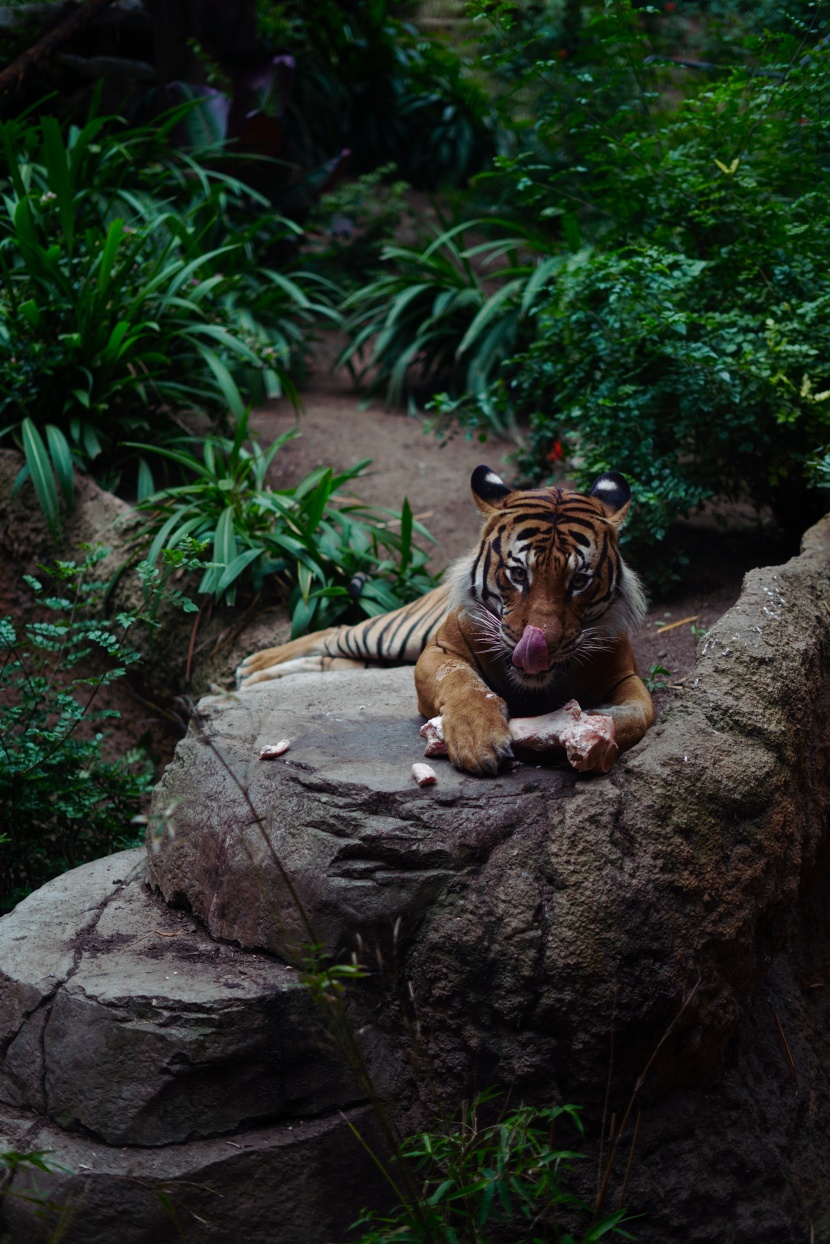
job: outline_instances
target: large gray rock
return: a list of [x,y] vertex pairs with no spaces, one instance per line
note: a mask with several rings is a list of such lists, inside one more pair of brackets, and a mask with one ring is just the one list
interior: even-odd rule
[[[328,676],[302,675],[241,694],[201,700],[198,721],[182,742],[155,795],[149,830],[149,878],[172,904],[184,902],[203,919],[213,935],[292,956],[309,940],[321,942],[332,952],[353,947],[357,933],[390,945],[395,927],[406,940],[454,878],[475,873],[497,845],[532,826],[544,833],[551,811],[574,790],[570,771],[529,766],[487,782],[456,772],[448,762],[437,761],[438,784],[420,789],[412,780],[412,763],[424,759],[411,668],[361,670]],[[261,748],[284,738],[291,740],[291,750],[277,760],[260,760]],[[284,875],[290,876],[298,904],[286,887]]]
[[234,1131],[257,1120],[316,1116],[360,1099],[359,1091],[338,1060],[323,1051],[321,1025],[295,970],[277,961],[210,941],[202,927],[172,911],[143,884],[144,860],[141,850],[107,857],[43,886],[0,923],[0,1038],[0,1103],[31,1109],[69,1130],[81,1127],[109,1144],[155,1146]]
[[0,1152],[45,1153],[49,1171],[22,1165],[5,1184],[0,1206],[0,1238],[4,1244],[35,1244],[59,1237],[70,1244],[161,1244],[181,1240],[220,1244],[238,1233],[250,1244],[308,1244],[342,1237],[365,1203],[382,1203],[384,1191],[373,1159],[355,1138],[354,1128],[377,1155],[385,1151],[376,1121],[337,1051],[332,1050],[308,993],[294,969],[272,958],[213,942],[193,916],[172,911],[146,887],[143,849],[111,856],[65,874],[35,892],[0,923]]

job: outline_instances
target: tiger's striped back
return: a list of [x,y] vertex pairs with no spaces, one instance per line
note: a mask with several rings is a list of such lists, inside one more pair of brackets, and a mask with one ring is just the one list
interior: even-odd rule
[[447,614],[450,596],[449,584],[444,583],[409,604],[391,612],[373,617],[354,625],[334,628],[324,642],[326,655],[361,661],[401,664],[415,663],[426,645],[437,631]]

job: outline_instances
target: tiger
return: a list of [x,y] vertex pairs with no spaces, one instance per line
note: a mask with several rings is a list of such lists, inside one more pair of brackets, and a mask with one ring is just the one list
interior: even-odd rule
[[654,720],[652,699],[638,672],[628,635],[642,620],[647,609],[642,585],[620,556],[618,533],[630,510],[631,490],[623,475],[611,471],[596,478],[587,494],[558,487],[511,489],[489,466],[480,465],[471,477],[472,498],[485,519],[478,546],[450,567],[442,584],[407,606],[355,625],[330,628],[247,657],[238,671],[241,690],[292,673],[345,668],[372,663],[413,664],[419,712],[427,718],[441,717],[448,756],[457,769],[480,776],[493,775],[512,757],[509,718],[543,715],[575,699],[583,709],[613,718],[614,743],[597,767],[605,773],[620,754],[637,744]]

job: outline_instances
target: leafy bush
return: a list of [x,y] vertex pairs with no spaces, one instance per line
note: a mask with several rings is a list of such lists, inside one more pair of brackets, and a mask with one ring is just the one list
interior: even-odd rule
[[164,585],[172,569],[188,564],[185,550],[169,559],[166,572],[144,565],[139,569],[145,591],[143,608],[102,620],[102,597],[106,585],[94,579],[94,567],[107,550],[91,552],[82,563],[60,562],[50,569],[42,567],[42,579],[25,577],[34,597],[30,613],[18,628],[8,616],[0,620],[0,908],[9,908],[30,891],[62,871],[131,843],[128,826],[152,786],[152,767],[144,753],[136,748],[117,759],[106,759],[108,735],[99,723],[120,716],[116,710],[93,707],[98,691],[118,680],[139,657],[126,642],[129,630],[138,623],[152,623],[161,597],[191,606]]
[[[439,402],[442,415],[477,428],[500,419],[530,423],[530,437],[519,463],[529,483],[568,473],[583,485],[608,468],[624,471],[637,486],[638,508],[627,538],[654,547],[673,520],[713,496],[769,505],[785,528],[799,530],[824,507],[814,487],[830,448],[830,384],[827,255],[830,238],[827,152],[830,78],[821,20],[790,18],[788,34],[746,44],[733,68],[684,79],[685,98],[677,103],[678,73],[664,55],[663,19],[623,3],[580,8],[567,45],[554,57],[512,7],[479,6],[482,18],[501,17],[520,34],[512,50],[507,38],[492,64],[524,64],[512,96],[514,153],[499,158],[491,175],[478,180],[478,192],[509,203],[518,234],[533,217],[537,252],[545,255],[526,315],[515,332],[519,273],[504,271],[486,299],[471,279],[436,277],[435,251],[397,256],[402,274],[386,278],[387,317],[371,311],[379,283],[368,286],[364,340],[377,333],[372,352],[381,379],[401,380],[406,364],[422,358],[427,372],[461,361],[473,347],[487,370],[461,372],[464,395]],[[481,314],[474,333],[467,313]]]
[[[830,238],[824,147],[828,97],[827,50],[815,49],[802,65],[777,60],[774,79],[735,73],[686,102],[662,124],[658,134],[633,133],[627,146],[639,157],[634,161],[612,148],[620,207],[607,186],[600,189],[606,208],[617,213],[614,234],[567,261],[540,311],[536,338],[527,353],[508,364],[506,399],[514,410],[531,418],[532,439],[523,465],[530,478],[541,479],[551,470],[546,456],[556,440],[567,446],[582,481],[612,465],[638,482],[640,534],[659,540],[671,519],[710,496],[742,497],[772,508],[784,525],[799,530],[821,506],[809,489],[809,463],[830,444],[830,381],[828,323],[830,292],[825,259]],[[640,241],[640,229],[654,241]]]
[[153,193],[125,185],[139,175],[132,166],[156,141],[147,130],[127,135],[121,154],[117,139],[110,143],[103,118],[92,119],[81,129],[71,127],[65,140],[54,117],[37,124],[12,121],[1,127],[5,207],[0,212],[0,414],[26,453],[27,465],[18,485],[30,472],[41,503],[54,528],[59,518],[57,479],[70,502],[72,466],[93,467],[112,486],[128,458],[120,444],[141,430],[161,439],[178,430],[173,417],[182,409],[241,414],[247,399],[296,390],[290,371],[301,357],[304,333],[316,318],[334,313],[304,290],[302,273],[289,277],[264,262],[268,248],[300,230],[268,211],[246,219],[239,205],[253,194],[240,182],[202,170],[190,159],[189,201],[176,210],[160,195],[164,187],[180,194],[178,175],[158,166]]
[[368,465],[368,460],[339,475],[321,466],[292,488],[274,491],[266,482],[267,471],[282,444],[296,434],[293,429],[277,438],[265,453],[255,441],[251,449],[246,449],[247,417],[241,418],[233,441],[219,437],[204,437],[201,460],[185,446],[157,451],[185,470],[190,482],[161,490],[146,498],[138,508],[147,514],[143,540],[153,537],[146,557],[153,564],[164,548],[175,548],[188,538],[211,542],[212,558],[197,591],[233,605],[240,585],[259,593],[269,580],[289,598],[293,635],[329,625],[349,611],[372,617],[419,597],[436,583],[424,568],[428,556],[412,542],[415,531],[429,539],[427,531],[415,522],[406,500],[400,516],[371,509],[358,501],[335,496]]
[[619,1225],[627,1216],[623,1209],[595,1220],[594,1209],[567,1188],[572,1165],[582,1155],[554,1144],[554,1128],[568,1122],[581,1134],[582,1128],[577,1109],[569,1105],[549,1109],[520,1106],[495,1123],[483,1126],[478,1113],[486,1098],[480,1098],[473,1108],[464,1111],[459,1121],[444,1131],[422,1134],[404,1143],[400,1154],[404,1162],[413,1164],[422,1192],[417,1204],[404,1203],[387,1218],[367,1211],[357,1225],[365,1230],[358,1244],[485,1244],[489,1241],[509,1239],[514,1244],[584,1244],[612,1235],[631,1238]]
[[[349,313],[342,329],[351,338],[337,361],[370,378],[369,393],[385,388],[388,404],[401,402],[414,377],[421,383],[441,383],[485,403],[500,366],[529,336],[535,299],[561,261],[558,257],[530,258],[527,236],[504,236],[504,222],[472,220],[442,230],[426,248],[387,246],[381,258],[395,268],[347,297],[342,309]],[[501,238],[464,245],[464,233],[502,224]],[[354,361],[365,351],[365,359],[356,370]],[[491,408],[491,422],[499,422]]]

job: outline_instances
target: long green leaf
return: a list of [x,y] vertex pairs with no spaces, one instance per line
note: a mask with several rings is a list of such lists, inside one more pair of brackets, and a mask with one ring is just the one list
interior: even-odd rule
[[109,226],[106,237],[97,274],[97,282],[98,304],[102,307],[107,300],[112,269],[113,265],[123,233],[124,221],[117,217]]
[[213,560],[225,567],[229,566],[237,556],[238,552],[236,537],[234,527],[234,506],[229,506],[221,513],[214,532],[213,545],[214,555]]
[[48,116],[42,119],[43,145],[43,152],[50,188],[57,195],[57,204],[62,228],[68,251],[72,250],[74,242],[74,213],[75,209],[69,163],[59,124],[56,118]]
[[71,510],[74,499],[74,466],[69,445],[63,432],[54,425],[48,424],[45,429],[48,447],[54,469],[67,509]]
[[500,312],[504,303],[514,297],[521,287],[521,281],[514,281],[507,284],[495,292],[480,309],[469,326],[457,349],[457,356],[461,355],[469,348],[491,319]]
[[221,592],[225,590],[240,577],[242,573],[249,565],[263,554],[264,550],[260,548],[251,548],[241,553],[226,567],[217,584],[216,591]]
[[26,417],[22,422],[21,429],[24,453],[36,495],[53,537],[57,538],[61,531],[60,514],[55,480],[47,450],[38,430],[30,418]]
[[155,564],[163,548],[173,548],[184,539],[205,523],[205,517],[200,514],[182,522],[183,517],[188,511],[189,507],[181,506],[176,509],[165,522],[157,534],[147,555],[147,560]]
[[154,478],[152,470],[144,457],[139,458],[137,476],[137,501],[140,503],[152,495],[155,490]]
[[234,416],[239,420],[244,415],[245,405],[239,390],[225,363],[211,351],[197,342],[197,348],[213,374],[220,390]]

